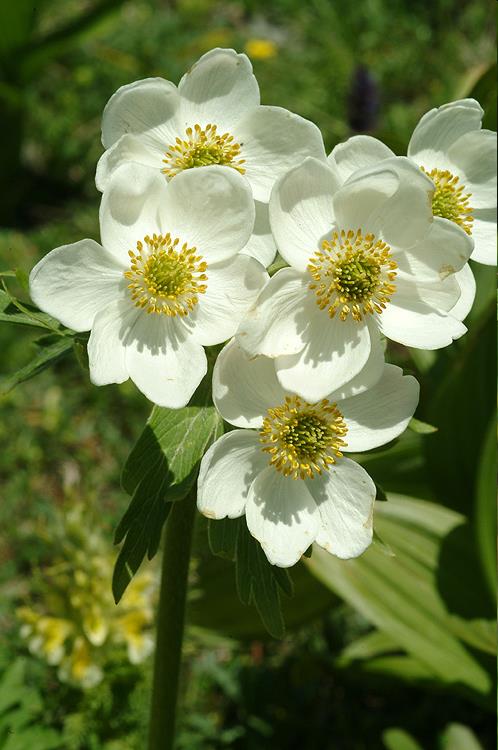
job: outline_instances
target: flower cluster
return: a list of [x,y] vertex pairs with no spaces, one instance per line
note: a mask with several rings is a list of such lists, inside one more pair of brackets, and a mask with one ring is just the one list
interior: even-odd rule
[[[496,232],[496,135],[481,128],[483,111],[471,98],[447,104],[424,115],[414,131],[406,156],[396,156],[381,142],[365,135],[351,138],[326,155],[321,134],[314,124],[282,108],[261,105],[258,86],[247,56],[216,48],[202,57],[177,85],[156,77],[121,87],[110,99],[103,113],[102,140],[105,150],[97,166],[96,183],[102,194],[100,214],[101,245],[89,239],[51,251],[31,272],[31,294],[38,306],[75,331],[90,331],[88,345],[90,376],[94,384],[121,383],[129,377],[154,404],[177,409],[187,404],[207,369],[204,347],[229,342],[218,357],[213,374],[213,401],[225,420],[238,428],[221,437],[203,457],[197,486],[200,512],[213,519],[246,515],[249,531],[259,540],[271,564],[292,566],[313,541],[342,558],[359,555],[371,542],[375,485],[365,471],[343,453],[373,449],[399,436],[417,408],[418,382],[384,360],[385,339],[420,349],[444,348],[467,331],[463,322],[474,301],[475,285],[468,259],[493,264]],[[266,271],[278,251],[286,266],[270,277]]]
[[21,636],[27,640],[30,651],[51,665],[57,666],[59,679],[86,689],[97,685],[104,678],[104,670],[112,649],[125,646],[129,662],[136,665],[146,659],[152,651],[154,643],[151,631],[154,617],[153,602],[156,586],[155,576],[149,568],[135,577],[116,610],[109,584],[112,573],[114,558],[103,537],[88,528],[83,505],[75,505],[62,521],[57,538],[48,540],[51,546],[57,548],[48,565],[39,571],[38,594],[33,604],[21,606],[17,612],[21,624]]

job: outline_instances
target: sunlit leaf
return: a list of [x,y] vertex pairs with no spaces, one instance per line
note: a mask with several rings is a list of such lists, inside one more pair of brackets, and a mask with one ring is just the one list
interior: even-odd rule
[[66,336],[55,336],[44,337],[42,346],[37,347],[35,355],[29,363],[13,374],[0,378],[0,395],[5,394],[21,383],[33,377],[58,361],[72,351],[73,345],[73,338]]
[[150,560],[156,553],[160,542],[162,529],[173,501],[182,501],[195,481],[200,461],[209,444],[221,434],[223,428],[221,418],[209,401],[208,379],[206,377],[189,406],[175,411],[155,406],[145,428],[125,464],[122,479],[123,486],[133,497],[115,532],[115,544],[124,541],[116,562],[112,584],[115,600],[119,601],[132,577],[138,569],[146,554]]
[[[449,685],[461,685],[473,692],[477,700],[487,700],[492,690],[492,676],[485,665],[493,661],[487,655],[493,647],[489,637],[487,613],[482,600],[482,588],[472,551],[475,546],[470,529],[462,516],[451,510],[425,501],[391,495],[388,503],[377,504],[375,526],[395,553],[395,557],[386,556],[374,545],[360,558],[343,562],[316,546],[312,559],[305,563],[317,577],[359,611],[404,651],[419,661],[435,678]],[[465,643],[482,652],[479,661]]]

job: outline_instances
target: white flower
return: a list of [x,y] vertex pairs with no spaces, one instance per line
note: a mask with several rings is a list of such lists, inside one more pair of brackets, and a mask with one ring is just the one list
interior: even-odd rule
[[244,319],[237,334],[241,345],[251,355],[263,355],[274,358],[278,378],[283,387],[309,400],[320,398],[346,383],[361,370],[368,358],[373,341],[382,333],[387,337],[408,346],[424,349],[436,349],[447,345],[466,331],[465,325],[447,313],[456,303],[461,293],[453,274],[467,262],[472,246],[470,238],[451,222],[433,220],[430,204],[433,183],[405,157],[395,157],[381,166],[358,171],[342,186],[337,171],[312,157],[291,170],[276,183],[270,201],[270,219],[273,233],[281,255],[291,265],[274,275]]
[[246,243],[254,222],[254,204],[248,185],[236,171],[214,166],[202,170],[186,172],[168,184],[156,169],[128,163],[115,170],[102,199],[100,221],[102,246],[88,239],[53,250],[35,266],[30,277],[31,296],[39,307],[76,331],[91,331],[88,346],[91,381],[97,385],[122,382],[130,378],[150,400],[162,406],[179,408],[187,403],[207,369],[203,346],[223,342],[233,335],[240,320],[266,281],[267,274],[257,260],[237,253]]
[[214,443],[202,459],[198,482],[198,509],[210,519],[234,518],[245,514],[249,531],[261,544],[270,563],[283,567],[291,567],[314,541],[341,559],[359,556],[371,543],[375,485],[365,470],[352,460],[343,456],[344,451],[359,452],[380,446],[397,437],[405,428],[417,405],[419,392],[418,382],[411,376],[403,376],[399,367],[381,364],[381,375],[371,389],[358,393],[354,383],[316,403],[309,403],[283,389],[276,378],[272,361],[264,357],[250,359],[233,340],[221,352],[216,363],[213,379],[213,397],[217,408],[228,422],[241,428],[227,433]]
[[102,191],[114,169],[121,163],[132,161],[154,167],[168,180],[185,170],[211,164],[224,165],[244,175],[250,183],[257,205],[256,238],[246,250],[266,266],[272,262],[275,252],[265,212],[271,189],[276,178],[308,155],[326,159],[320,130],[311,122],[280,107],[260,105],[259,88],[248,57],[231,49],[214,49],[201,57],[183,77],[177,88],[172,82],[159,78],[141,80],[121,87],[111,98],[104,109],[102,127],[102,142],[106,150],[99,161],[96,177],[97,187]]
[[[432,199],[433,215],[452,221],[473,239],[475,245],[471,260],[490,265],[496,265],[496,206],[497,144],[496,133],[482,128],[483,111],[478,102],[472,99],[465,99],[446,104],[425,114],[415,128],[408,147],[408,157],[434,181],[435,191]],[[358,168],[376,164],[393,156],[393,152],[381,142],[369,136],[355,136],[344,143],[336,146],[329,157],[337,166],[343,179],[347,179]],[[462,274],[467,275],[467,286],[471,277],[468,269],[461,274],[464,286],[466,281]],[[464,295],[470,293],[463,288]]]

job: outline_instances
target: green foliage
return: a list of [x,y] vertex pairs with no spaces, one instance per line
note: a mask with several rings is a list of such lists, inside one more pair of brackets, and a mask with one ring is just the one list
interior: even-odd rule
[[[438,746],[440,750],[483,750],[482,746],[478,741],[473,732],[466,726],[459,724],[450,724],[440,736]],[[412,736],[402,729],[396,728],[390,728],[385,731],[382,737],[386,750],[425,750]]]
[[484,443],[478,470],[476,493],[476,513],[475,522],[477,538],[477,546],[480,552],[480,557],[492,600],[496,593],[496,455],[496,426],[494,417],[490,423]]
[[419,434],[425,435],[426,434],[431,434],[437,431],[438,428],[432,425],[415,418],[412,418],[409,423],[408,428]]
[[[98,236],[98,197],[93,182],[103,104],[118,86],[141,77],[160,75],[176,81],[196,57],[215,45],[243,48],[248,37],[265,36],[275,40],[278,52],[274,59],[253,61],[265,102],[285,106],[313,120],[322,128],[328,147],[350,134],[348,115],[351,74],[360,61],[374,77],[381,106],[373,133],[404,154],[408,138],[421,113],[455,97],[474,95],[486,107],[485,128],[495,125],[494,3],[445,0],[407,2],[376,0],[351,8],[320,0],[305,5],[294,0],[223,2],[215,0],[181,0],[167,7],[155,0],[116,3],[43,0],[36,3],[20,0],[0,4],[0,52],[1,156],[4,185],[0,223],[21,227],[20,232],[1,232],[0,251],[5,267],[19,266],[18,284],[42,254],[71,237]],[[311,629],[265,654],[263,663],[205,639],[188,659],[189,689],[179,746],[209,750],[225,745],[252,750],[298,745],[308,750],[329,742],[356,750],[379,750],[384,727],[404,727],[425,748],[436,748],[436,736],[454,717],[479,729],[492,745],[493,725],[428,667],[380,629],[365,635],[366,621],[352,606],[343,605],[348,615],[336,628],[330,625],[338,610],[337,600],[299,565],[293,573],[295,597],[280,597],[287,626],[319,618],[320,638]],[[423,387],[420,417],[439,427],[436,434],[408,432],[394,445],[358,458],[384,490],[430,499],[461,512],[471,521],[455,544],[440,544],[441,554],[430,573],[440,580],[442,566],[452,565],[450,587],[460,584],[451,606],[467,608],[467,616],[451,620],[456,629],[494,594],[494,489],[491,482],[493,429],[489,427],[494,360],[489,328],[479,321],[496,289],[493,271],[473,264],[479,294],[470,318],[471,334],[445,351],[410,353]],[[119,465],[145,418],[145,405],[131,384],[93,389],[70,356],[57,359],[57,376],[48,368],[2,398],[0,477],[2,484],[1,522],[8,528],[10,543],[2,542],[2,591],[24,590],[27,566],[36,551],[23,545],[18,529],[59,501],[69,485],[76,494],[99,498],[104,525],[116,522],[123,501],[114,484]],[[110,699],[108,688],[83,699],[59,690],[43,690],[44,711],[33,722],[40,733],[66,712],[63,750],[142,750],[146,698],[123,681],[119,689],[136,700],[136,710]],[[222,633],[233,627],[234,637],[262,638],[253,610],[237,602],[232,562],[218,557],[200,563],[196,576],[203,596],[191,603],[192,620]],[[24,312],[0,292],[0,367],[7,378],[30,363],[33,333],[52,334],[59,324],[24,303]],[[134,528],[169,507],[155,487],[138,478],[128,520]],[[376,542],[371,552],[397,572],[402,556],[382,527],[382,507],[377,531],[397,555],[390,559]],[[418,570],[410,580],[423,614],[426,578]],[[386,674],[404,682],[389,692],[377,682]],[[410,361],[400,346],[387,352],[400,365]],[[155,549],[159,536],[151,530],[144,554]],[[480,662],[485,651],[470,645],[462,647]],[[469,545],[473,543],[477,557],[466,572]],[[24,746],[42,748],[42,742],[28,737]],[[84,342],[75,338],[74,347],[85,358]],[[436,505],[425,505],[428,516],[439,513]],[[9,609],[9,596],[2,596],[2,614]],[[390,592],[394,584],[386,577],[383,590]],[[198,665],[213,657],[204,674]],[[486,641],[485,621],[477,641]],[[413,694],[411,683],[424,686]]]
[[475,735],[469,727],[456,723],[448,726],[441,737],[441,750],[483,750],[482,746],[477,739]]
[[51,335],[37,340],[34,343],[37,349],[34,357],[29,363],[11,375],[0,379],[0,395],[3,395],[19,384],[37,375],[46,368],[51,366],[73,350],[73,341],[71,337]]
[[17,658],[5,671],[0,682],[0,744],[3,750],[25,750],[30,747],[39,750],[63,750],[63,739],[59,733],[40,724],[43,714],[43,702],[40,692],[33,686],[28,685],[26,681],[26,660]]
[[282,638],[286,632],[281,605],[281,592],[291,597],[293,593],[293,583],[287,570],[270,565],[260,545],[248,531],[244,516],[238,519],[225,519],[217,521],[209,521],[209,540],[213,553],[234,561],[237,591],[240,600],[244,605],[254,604],[268,632],[275,638]]
[[200,461],[207,448],[222,432],[222,419],[210,403],[208,374],[199,387],[189,406],[176,410],[154,407],[145,427],[124,466],[122,477],[122,485],[133,497],[115,532],[115,544],[125,540],[116,562],[112,584],[115,601],[119,601],[146,554],[150,560],[157,551],[163,526],[173,501],[180,501],[185,497],[195,481]]
[[424,750],[408,733],[401,729],[395,728],[390,728],[383,733],[383,740],[386,750]]
[[[317,548],[307,565],[322,581],[357,609],[400,649],[421,663],[425,671],[449,688],[464,689],[477,701],[492,705],[493,678],[492,657],[496,649],[492,611],[484,606],[475,557],[473,539],[463,517],[453,511],[424,501],[392,496],[377,508],[376,526],[396,556],[387,556],[373,546],[359,559],[344,562]],[[465,603],[461,601],[460,593],[463,589],[466,593]]]

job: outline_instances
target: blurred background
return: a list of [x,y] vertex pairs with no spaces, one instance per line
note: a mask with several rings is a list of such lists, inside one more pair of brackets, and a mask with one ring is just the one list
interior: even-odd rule
[[[232,565],[208,553],[204,523],[198,519],[178,739],[181,750],[288,750],[485,750],[495,746],[494,544],[495,270],[473,264],[479,290],[466,338],[435,354],[391,346],[387,357],[419,377],[423,394],[418,416],[437,426],[438,432],[412,431],[390,448],[363,457],[362,463],[390,496],[377,513],[378,542],[358,561],[345,564],[316,552],[293,572],[295,597],[284,602],[288,634],[280,641],[268,637],[255,610],[237,602]],[[14,269],[15,275],[2,277],[10,293],[28,301],[26,277],[33,264],[52,248],[86,237],[99,239],[95,166],[100,153],[100,117],[106,101],[120,85],[148,76],[161,76],[175,82],[200,55],[215,46],[233,47],[250,55],[265,104],[281,105],[318,123],[328,149],[357,131],[375,134],[401,155],[420,116],[430,108],[464,96],[475,96],[486,109],[485,126],[496,129],[494,3],[488,0],[367,0],[358,4],[320,0],[169,0],[39,0],[0,4],[0,272]],[[0,488],[0,748],[9,750],[143,750],[148,714],[154,604],[157,586],[155,562],[145,564],[117,609],[109,585],[115,554],[111,535],[129,500],[119,485],[120,470],[151,408],[131,385],[92,388],[81,352],[62,352],[56,367],[29,366],[38,349],[36,328],[0,322]]]

